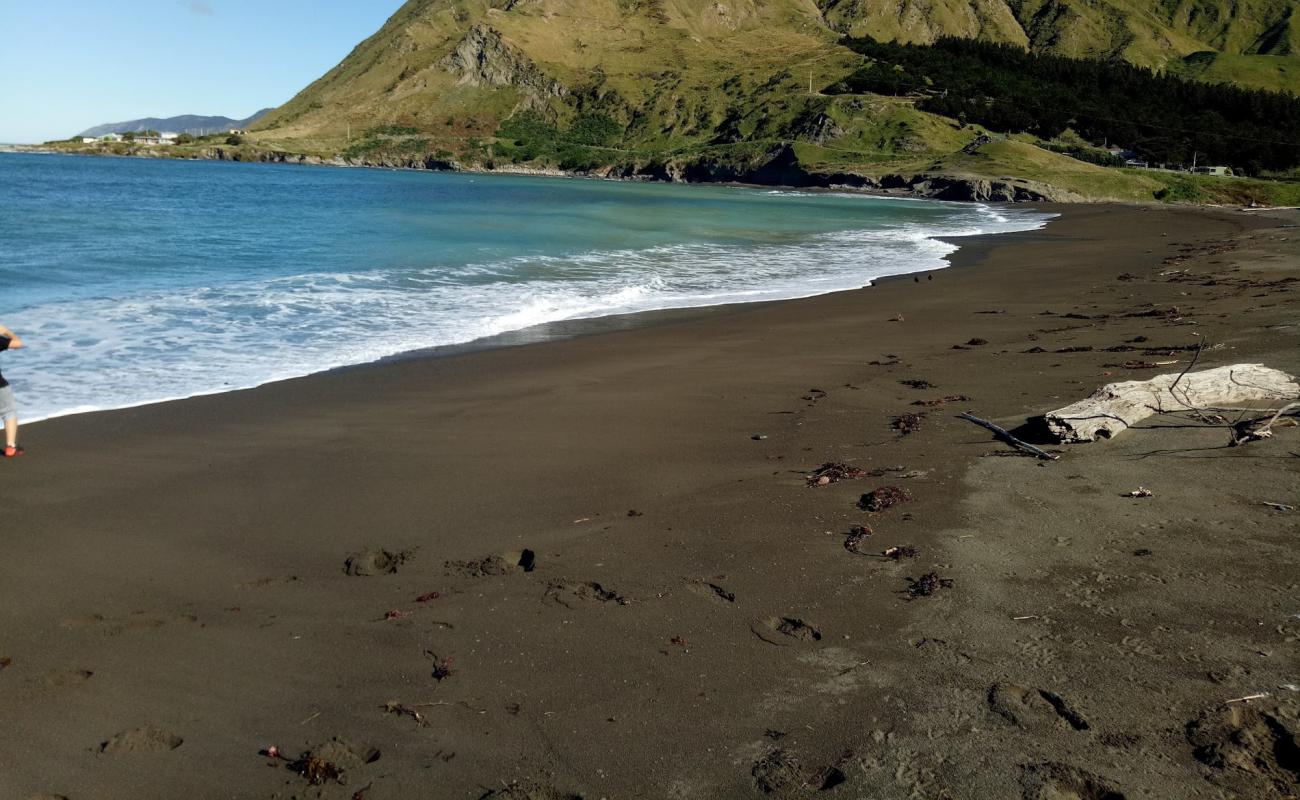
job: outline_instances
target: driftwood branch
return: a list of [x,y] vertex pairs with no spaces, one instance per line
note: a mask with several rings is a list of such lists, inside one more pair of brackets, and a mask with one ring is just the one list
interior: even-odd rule
[[1031,454],[1041,459],[1050,460],[1057,460],[1059,456],[1051,454],[1033,445],[1026,443],[999,426],[986,420],[976,417],[968,412],[962,412],[958,417],[990,430],[1000,439],[1018,449]]
[[1300,402],[1293,402],[1284,406],[1267,417],[1238,423],[1235,427],[1231,444],[1237,446],[1272,436],[1272,426],[1282,417],[1300,410]]
[[1109,438],[1155,414],[1191,411],[1199,413],[1204,408],[1255,402],[1286,403],[1300,395],[1300,384],[1289,374],[1258,364],[1240,364],[1200,371],[1161,375],[1146,381],[1129,381],[1105,385],[1085,400],[1047,414],[1046,419],[1049,429],[1064,442],[1092,442],[1100,436]]

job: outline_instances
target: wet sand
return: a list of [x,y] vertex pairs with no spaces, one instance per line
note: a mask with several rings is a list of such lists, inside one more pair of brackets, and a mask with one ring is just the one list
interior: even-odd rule
[[[344,370],[231,394],[48,421],[26,429],[27,457],[0,465],[5,571],[0,584],[0,798],[729,798],[733,797],[1048,798],[1294,797],[1300,791],[1297,513],[1264,504],[1300,505],[1300,427],[1279,427],[1273,439],[1227,449],[1227,431],[1169,417],[1099,444],[1065,446],[1054,463],[1019,456],[955,414],[966,409],[1012,429],[1105,383],[1182,369],[1196,331],[1209,343],[1197,367],[1254,361],[1300,374],[1300,216],[1102,206],[1068,208],[1046,230],[963,241],[953,269],[816,298],[663,318],[655,325],[538,344]],[[823,462],[847,462],[875,474],[810,489],[805,476]],[[911,500],[875,513],[858,507],[864,494],[884,485],[904,488]],[[318,786],[290,767],[311,750]],[[925,416],[904,436],[893,421],[907,412]],[[1128,360],[1180,361],[1154,370],[1124,368]],[[919,554],[893,561],[878,554],[906,544]],[[846,548],[854,525],[873,531]]]

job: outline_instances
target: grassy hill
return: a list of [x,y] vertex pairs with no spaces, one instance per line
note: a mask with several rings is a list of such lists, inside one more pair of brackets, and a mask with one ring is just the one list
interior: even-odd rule
[[1300,24],[1293,20],[1296,10],[1293,0],[1024,0],[904,0],[898,3],[883,3],[872,0],[819,0],[829,26],[846,34],[913,43],[929,43],[943,36],[978,38],[1030,47],[1037,51],[1077,57],[1121,58],[1141,66],[1266,88],[1283,88],[1286,73],[1291,72],[1291,88],[1296,88],[1294,72],[1300,64]]

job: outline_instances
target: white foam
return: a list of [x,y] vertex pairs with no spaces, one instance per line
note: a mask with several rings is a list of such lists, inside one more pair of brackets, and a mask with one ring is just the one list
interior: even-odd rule
[[[8,324],[23,331],[29,348],[6,356],[5,366],[27,421],[242,389],[430,347],[459,344],[544,323],[644,311],[796,298],[859,287],[883,276],[940,269],[956,246],[936,238],[1041,228],[1049,216],[966,205],[955,208],[951,218],[931,227],[915,223],[813,236],[799,243],[743,246],[704,243],[481,263],[462,268],[394,269],[341,274],[314,273],[118,298],[78,299],[26,309]],[[546,276],[522,281],[521,270]]]

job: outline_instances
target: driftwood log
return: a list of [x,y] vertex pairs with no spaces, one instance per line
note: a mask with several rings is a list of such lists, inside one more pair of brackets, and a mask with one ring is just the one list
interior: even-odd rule
[[1099,436],[1112,437],[1142,420],[1159,413],[1174,413],[1247,403],[1284,405],[1300,397],[1300,385],[1292,375],[1258,364],[1237,364],[1197,372],[1161,375],[1146,381],[1129,381],[1105,385],[1085,400],[1046,414],[1046,421],[1050,431],[1064,442],[1094,442]]

